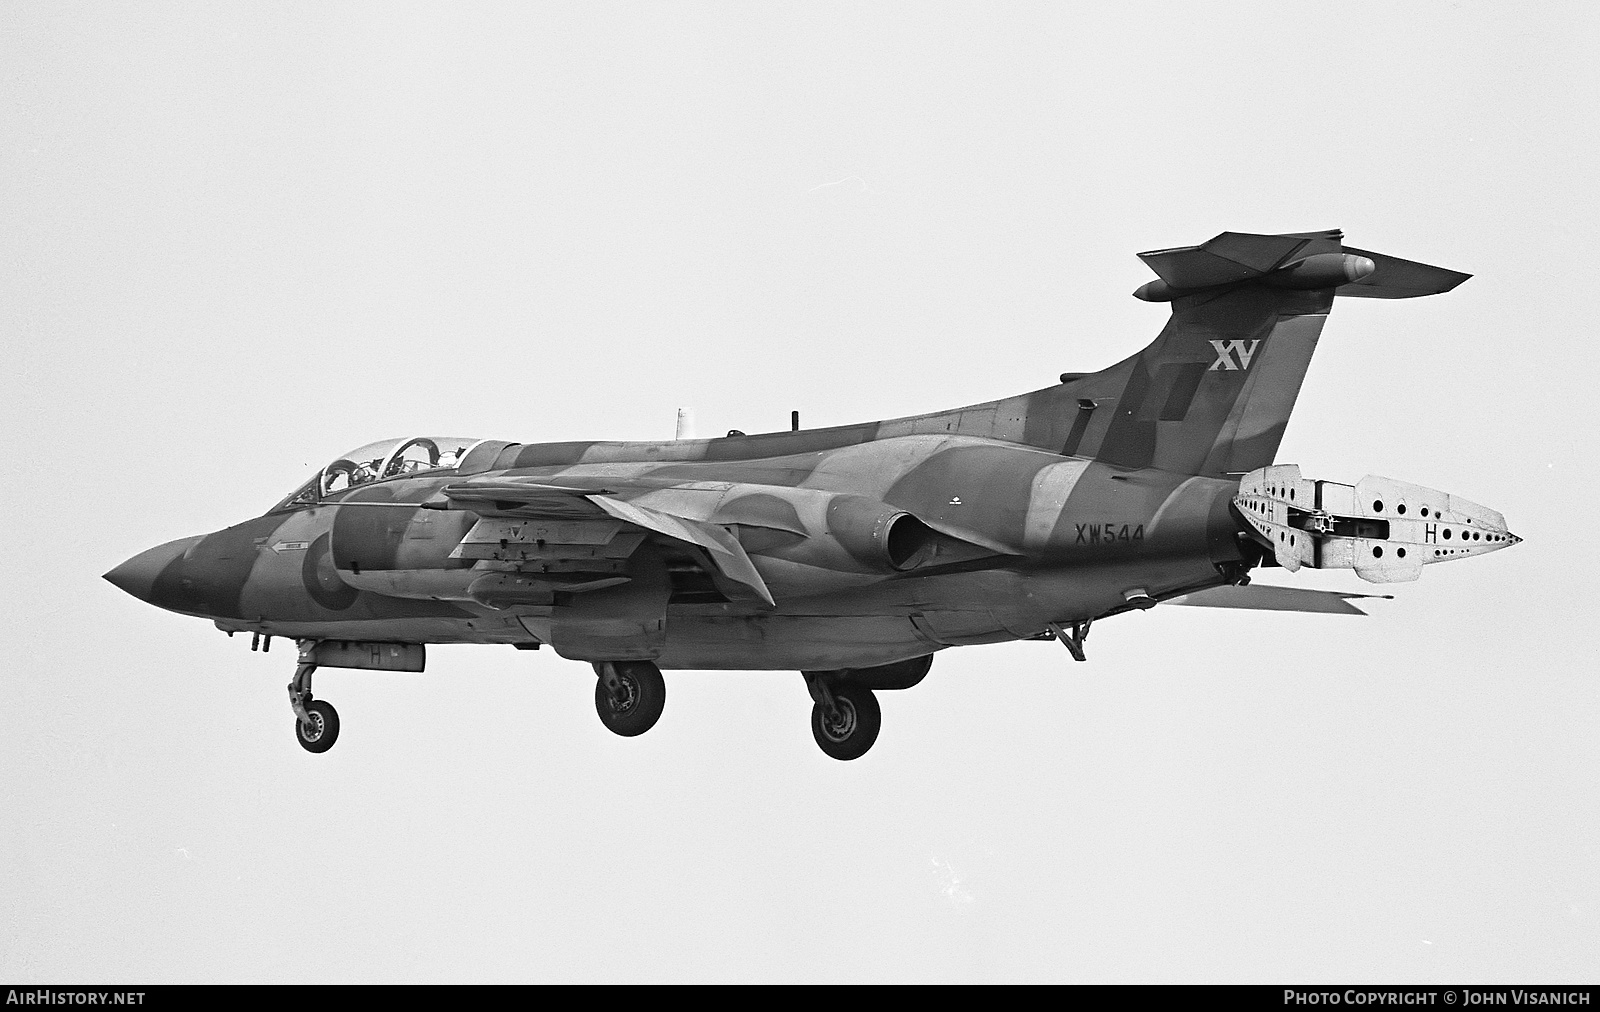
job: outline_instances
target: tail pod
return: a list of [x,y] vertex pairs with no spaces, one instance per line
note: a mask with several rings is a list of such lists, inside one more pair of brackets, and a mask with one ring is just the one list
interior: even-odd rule
[[1471,275],[1343,246],[1341,231],[1270,235],[1225,232],[1202,245],[1147,252],[1139,256],[1159,277],[1134,292],[1141,300],[1172,303],[1172,317],[1157,339],[1140,353],[1100,373],[1064,377],[1061,406],[1076,402],[1076,413],[1055,416],[1065,431],[1061,452],[1131,468],[1154,467],[1187,474],[1238,475],[1272,463],[1334,295],[1376,298],[1408,298],[1450,291]]

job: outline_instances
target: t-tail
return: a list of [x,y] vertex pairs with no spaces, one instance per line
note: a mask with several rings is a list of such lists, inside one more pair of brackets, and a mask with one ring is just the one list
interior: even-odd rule
[[1029,395],[1029,441],[1069,455],[1088,457],[1125,468],[1154,467],[1180,473],[1235,477],[1272,463],[1334,297],[1407,298],[1450,291],[1470,275],[1344,246],[1338,230],[1268,236],[1226,232],[1201,245],[1148,252],[1139,256],[1159,276],[1133,293],[1144,301],[1172,303],[1172,317],[1156,340],[1139,353],[1099,373],[1065,375],[1061,386]]

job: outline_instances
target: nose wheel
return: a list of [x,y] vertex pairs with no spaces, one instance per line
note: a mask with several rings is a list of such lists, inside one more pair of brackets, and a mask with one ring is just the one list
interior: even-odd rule
[[595,693],[596,710],[603,724],[614,733],[628,737],[640,735],[654,726],[663,712],[666,692],[664,680],[658,667],[650,661],[595,662],[597,678]]
[[330,749],[337,739],[339,731],[339,717],[334,707],[325,701],[313,700],[303,704],[307,714],[307,720],[296,719],[296,736],[301,746],[311,753],[323,753]]
[[814,701],[811,719],[814,738],[824,753],[833,758],[843,761],[853,760],[865,754],[875,742],[881,728],[881,709],[872,689],[841,683],[820,672],[803,672]]
[[307,640],[301,643],[300,655],[294,678],[288,685],[291,706],[296,718],[296,736],[301,746],[309,752],[320,754],[332,748],[338,737],[340,726],[338,714],[334,707],[325,701],[313,699],[311,689],[312,675],[317,666],[313,658],[317,641]]

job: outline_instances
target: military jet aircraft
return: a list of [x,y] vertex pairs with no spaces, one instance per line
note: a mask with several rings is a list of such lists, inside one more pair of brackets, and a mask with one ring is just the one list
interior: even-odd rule
[[530,443],[421,435],[372,444],[339,457],[262,515],[221,531],[150,548],[105,575],[133,597],[269,644],[274,636],[298,640],[298,665],[288,689],[300,745],[324,753],[340,733],[336,710],[311,694],[317,667],[423,671],[426,644],[490,643],[554,651],[595,668],[595,705],[605,727],[624,737],[646,732],[664,712],[664,669],[798,670],[812,694],[811,731],[827,756],[854,760],[873,746],[882,722],[875,692],[916,686],[944,647],[1025,639],[1057,639],[1080,662],[1091,623],[1161,603],[1362,614],[1350,594],[1249,584],[1253,568],[1344,568],[1373,583],[1415,580],[1425,565],[1480,555],[1517,543],[1500,514],[1450,494],[1371,475],[1351,485],[1308,478],[1273,459],[1335,297],[1404,298],[1448,292],[1469,275],[1343,246],[1340,231],[1273,235],[1224,233],[1201,245],[1140,254],[1158,277],[1133,293],[1145,301],[1171,303],[1171,319],[1152,344],[1118,364],[1015,397],[917,416],[829,428],[670,441]]

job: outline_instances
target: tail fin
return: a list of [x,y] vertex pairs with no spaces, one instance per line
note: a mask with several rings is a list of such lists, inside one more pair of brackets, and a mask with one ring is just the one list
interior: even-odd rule
[[1136,355],[1099,373],[1063,376],[1063,386],[1029,395],[1028,440],[1042,445],[1059,436],[1058,453],[1091,457],[1126,468],[1155,467],[1182,473],[1219,475],[1244,473],[1272,463],[1334,296],[1405,298],[1448,291],[1471,276],[1342,246],[1340,231],[1278,235],[1224,233],[1200,246],[1156,251],[1139,255],[1160,276],[1134,293],[1146,301],[1171,301],[1172,317],[1155,341]]

